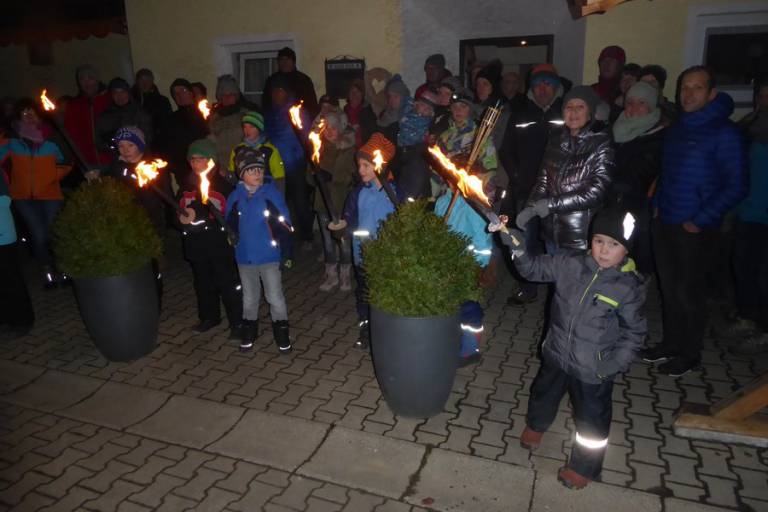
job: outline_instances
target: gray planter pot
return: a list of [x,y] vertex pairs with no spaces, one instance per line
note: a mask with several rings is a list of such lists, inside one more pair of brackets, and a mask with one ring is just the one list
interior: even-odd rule
[[415,418],[427,418],[440,413],[443,409],[452,389],[458,361],[461,333],[458,317],[403,317],[392,315],[371,307],[371,341],[372,355],[376,376],[383,395],[393,412],[401,416]]

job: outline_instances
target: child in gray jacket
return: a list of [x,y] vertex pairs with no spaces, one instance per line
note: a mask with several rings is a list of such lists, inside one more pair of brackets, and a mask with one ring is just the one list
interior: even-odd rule
[[521,444],[532,451],[539,446],[542,436],[554,420],[562,397],[567,391],[572,405],[576,429],[575,441],[568,464],[559,471],[558,478],[567,488],[581,489],[600,474],[607,445],[612,412],[612,391],[614,376],[627,371],[637,352],[643,345],[647,329],[644,311],[646,293],[645,278],[635,270],[634,262],[627,255],[635,231],[633,216],[626,211],[609,210],[601,212],[594,220],[590,251],[550,255],[528,256],[523,247],[515,244],[516,240],[523,240],[522,233],[510,229],[513,236],[502,235],[502,239],[510,248],[521,276],[531,281],[555,283],[555,290],[547,334],[542,345],[542,365],[531,387],[526,427],[521,436]]

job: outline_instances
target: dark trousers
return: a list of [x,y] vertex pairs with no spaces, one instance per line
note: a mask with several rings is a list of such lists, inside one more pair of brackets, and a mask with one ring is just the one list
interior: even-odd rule
[[754,321],[760,326],[762,330],[768,332],[768,224],[737,221],[734,227],[733,236],[732,267],[735,284],[735,293],[736,305],[740,316]]
[[655,221],[652,228],[657,270],[662,298],[663,330],[663,346],[672,353],[689,361],[696,362],[700,360],[704,334],[707,323],[707,280],[712,271],[722,272],[726,269],[712,269],[712,255],[718,250],[719,232],[715,230],[705,230],[699,233],[688,233],[679,225],[668,225]]
[[555,418],[562,398],[567,391],[572,406],[577,435],[569,460],[568,465],[572,470],[588,479],[594,480],[601,472],[608,439],[612,414],[612,395],[613,381],[606,381],[599,384],[591,384],[585,383],[569,375],[553,364],[544,361],[531,387],[527,416],[527,426],[537,432],[546,432]]
[[31,326],[34,321],[34,312],[28,291],[25,283],[21,266],[19,262],[18,247],[17,242],[7,245],[0,245],[0,324],[15,326]]
[[328,225],[331,220],[328,214],[324,212],[317,212],[317,216],[324,252],[324,260],[326,264],[337,264],[335,263],[347,264],[351,264],[352,254],[349,242],[348,237],[340,241],[333,237],[328,227]]
[[52,229],[53,222],[60,209],[63,202],[62,200],[14,200],[15,207],[25,223],[30,234],[32,251],[35,257],[41,265],[48,266],[53,266],[53,256],[51,251]]
[[208,258],[190,261],[193,270],[194,286],[197,299],[199,321],[218,321],[220,317],[220,299],[223,303],[230,326],[235,326],[241,323],[242,315],[242,294],[236,265],[231,255],[215,255]]
[[286,201],[289,207],[294,224],[299,238],[304,241],[312,241],[312,233],[313,215],[310,207],[309,190],[306,181],[305,171],[303,169],[290,172],[286,172]]
[[358,319],[361,321],[369,319],[369,304],[367,298],[367,285],[364,271],[361,265],[354,265],[354,273],[356,281],[355,297],[356,301],[356,308],[358,315]]

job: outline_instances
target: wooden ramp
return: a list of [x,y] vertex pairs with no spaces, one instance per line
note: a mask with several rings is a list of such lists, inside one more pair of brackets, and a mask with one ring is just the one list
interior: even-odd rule
[[745,444],[764,448],[768,447],[768,415],[758,414],[763,409],[768,407],[768,374],[766,374],[709,407],[692,405],[684,405],[673,424],[675,434],[683,437],[732,443]]

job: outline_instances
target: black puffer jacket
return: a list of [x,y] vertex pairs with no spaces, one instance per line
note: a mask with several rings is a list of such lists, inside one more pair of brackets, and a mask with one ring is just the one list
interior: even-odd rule
[[615,145],[615,168],[613,180],[608,194],[609,202],[615,204],[620,204],[625,208],[635,211],[645,208],[648,202],[648,194],[652,184],[659,174],[661,170],[662,147],[664,135],[663,125],[657,125],[647,132],[629,141]]
[[614,152],[611,142],[611,137],[607,131],[597,131],[596,126],[589,126],[576,136],[572,136],[566,127],[553,132],[547,144],[538,177],[529,199],[529,204],[543,198],[547,199],[550,213],[542,222],[544,238],[553,242],[559,247],[584,250],[587,246],[589,225],[596,211],[603,205],[607,189],[610,184],[614,163]]

